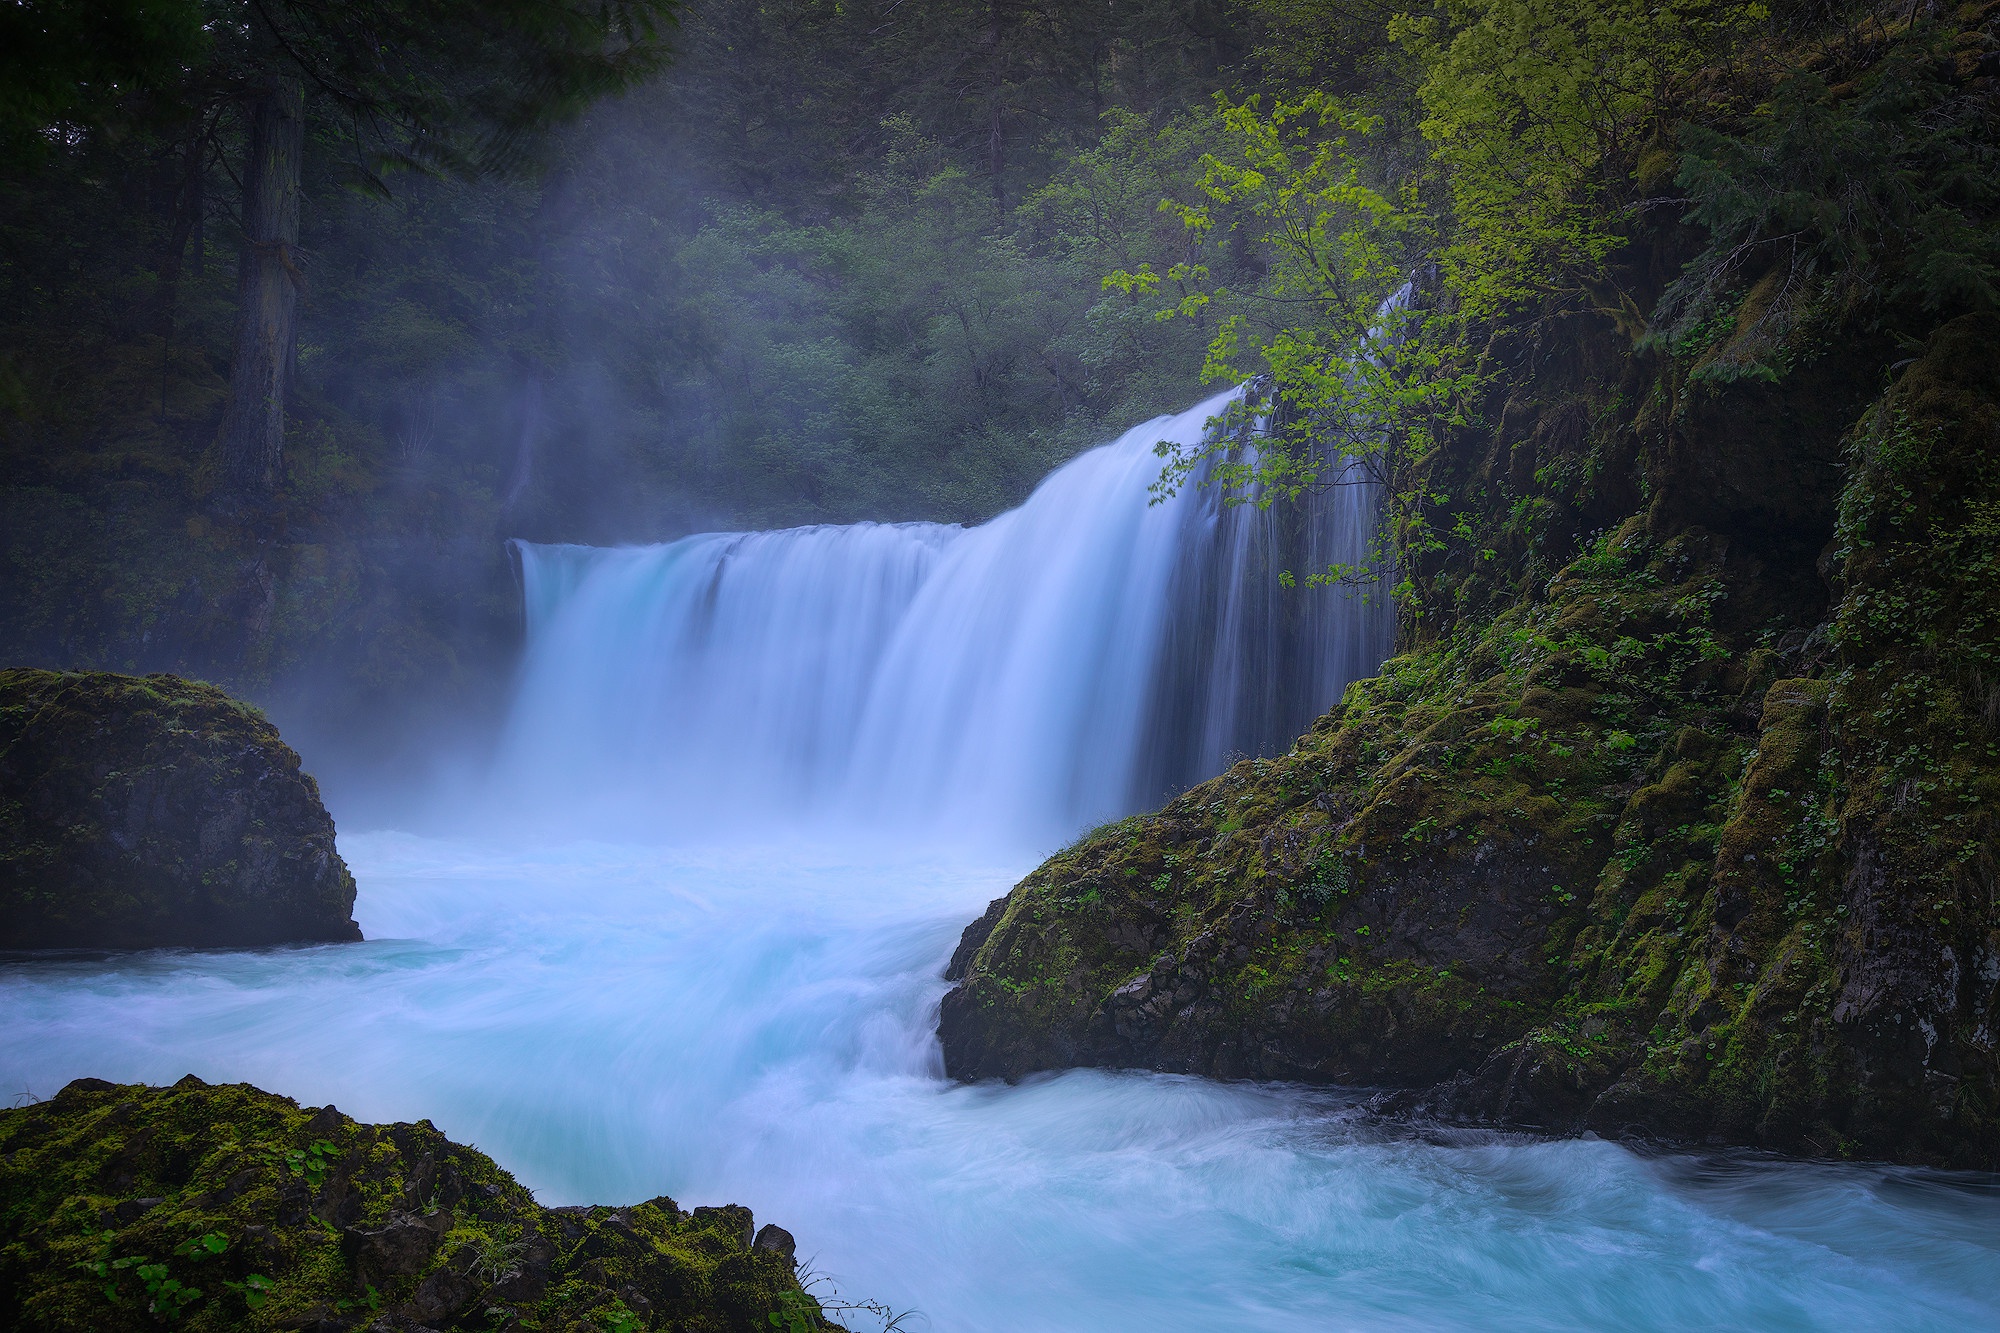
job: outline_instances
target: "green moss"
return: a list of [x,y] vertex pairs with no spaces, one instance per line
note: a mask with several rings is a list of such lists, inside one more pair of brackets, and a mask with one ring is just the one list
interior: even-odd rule
[[450,1142],[427,1123],[359,1125],[327,1107],[315,1113],[246,1085],[211,1087],[189,1077],[170,1089],[74,1082],[49,1102],[0,1113],[0,1324],[22,1328],[113,1331],[175,1325],[193,1330],[359,1327],[386,1313],[431,1326],[602,1331],[617,1311],[635,1316],[636,1329],[763,1330],[778,1309],[806,1310],[812,1327],[832,1327],[799,1284],[788,1257],[751,1245],[749,1210],[733,1207],[683,1210],[665,1197],[627,1208],[547,1209],[485,1155]]

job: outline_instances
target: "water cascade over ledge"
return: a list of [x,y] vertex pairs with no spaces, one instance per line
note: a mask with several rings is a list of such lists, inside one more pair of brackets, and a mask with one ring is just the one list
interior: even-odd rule
[[620,548],[520,544],[528,627],[527,659],[499,758],[500,781],[531,801],[592,810],[620,826],[690,832],[755,822],[1047,838],[1150,805],[1224,768],[1235,756],[1276,753],[1390,651],[1394,617],[1379,589],[1283,588],[1277,575],[1366,559],[1377,497],[1357,468],[1298,508],[1227,503],[1219,488],[1192,483],[1155,504],[1159,441],[1191,447],[1240,390],[1142,425],[1054,471],[1021,506],[978,526],[878,523],[697,535],[664,545]]

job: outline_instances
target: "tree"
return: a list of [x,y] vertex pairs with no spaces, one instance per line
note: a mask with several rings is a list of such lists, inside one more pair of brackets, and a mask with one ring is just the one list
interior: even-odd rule
[[179,84],[184,69],[201,58],[207,44],[199,5],[188,0],[17,0],[0,8],[0,148],[11,166],[38,158],[51,139],[71,128],[97,125],[120,114],[121,106],[136,94],[156,93]]
[[481,176],[521,168],[537,133],[658,70],[665,61],[677,0],[388,0],[250,0],[221,5],[218,18],[235,40],[217,43],[218,66],[192,75],[229,88],[249,123],[249,148],[242,179],[243,244],[230,393],[220,437],[225,494],[234,502],[263,503],[278,486],[298,295],[304,283],[298,219],[309,97],[331,112],[356,185],[386,195],[386,176],[396,168]]

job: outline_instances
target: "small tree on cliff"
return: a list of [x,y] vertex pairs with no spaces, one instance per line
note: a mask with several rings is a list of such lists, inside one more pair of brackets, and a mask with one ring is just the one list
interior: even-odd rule
[[241,179],[243,243],[230,389],[220,433],[224,491],[236,502],[259,503],[271,495],[280,480],[285,412],[304,264],[298,249],[299,209],[309,101],[338,127],[327,146],[345,145],[356,184],[386,194],[385,175],[397,168],[476,175],[518,168],[537,133],[659,69],[669,52],[665,37],[679,0],[228,0],[209,5],[214,55],[206,71],[190,71],[191,80],[223,85],[243,108],[249,140]]

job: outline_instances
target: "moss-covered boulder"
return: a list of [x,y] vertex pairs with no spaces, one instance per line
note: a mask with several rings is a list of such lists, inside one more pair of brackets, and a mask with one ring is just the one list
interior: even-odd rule
[[0,672],[0,948],[223,946],[360,939],[352,914],[355,884],[336,850],[334,824],[298,757],[260,713],[211,686],[174,677],[13,669]]
[[[1475,580],[1457,584],[1471,609],[1364,683],[1283,757],[1243,762],[1160,810],[1098,831],[1044,864],[965,932],[939,1019],[947,1070],[965,1080],[1085,1064],[1413,1088],[1384,1104],[1460,1120],[1725,1142],[1986,1168],[2000,1166],[2000,425],[2000,318],[1973,314],[1947,323],[1845,440],[1844,485],[1826,511],[1736,522],[1716,499],[1660,471],[1653,500],[1564,562],[1482,609]],[[1713,491],[1713,477],[1686,460],[1756,449],[1839,455],[1840,441],[1803,432],[1731,436],[1726,394],[1702,413],[1628,417],[1625,435],[1667,436],[1667,459]],[[1514,449],[1554,447],[1530,432]],[[1611,456],[1617,433],[1587,447]]]
[[767,1332],[771,1328],[832,1328],[796,1276],[789,1235],[772,1226],[753,1237],[750,1210],[737,1206],[683,1209],[664,1196],[628,1207],[546,1207],[482,1153],[450,1142],[427,1122],[378,1126],[356,1123],[330,1106],[314,1110],[246,1085],[209,1086],[191,1076],[168,1089],[78,1079],[47,1102],[0,1113],[0,1328],[105,1333],[173,1326],[191,1330],[511,1330]]

